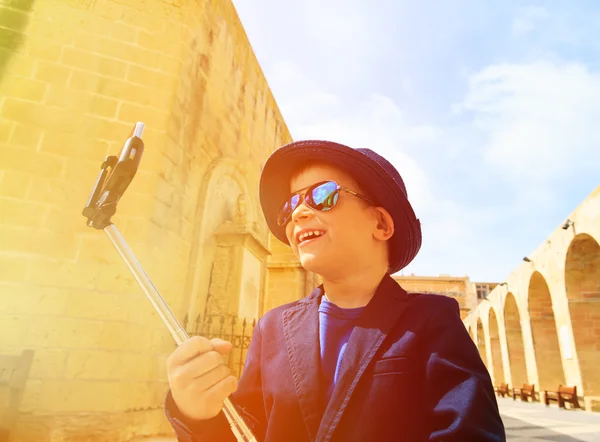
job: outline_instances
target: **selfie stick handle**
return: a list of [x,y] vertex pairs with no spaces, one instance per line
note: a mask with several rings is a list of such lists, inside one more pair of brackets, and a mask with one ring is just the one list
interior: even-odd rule
[[[137,123],[130,137],[126,142],[120,157],[108,157],[103,164],[91,195],[82,214],[88,218],[88,226],[104,231],[122,258],[173,337],[178,346],[190,337],[169,308],[116,227],[109,218],[116,213],[116,204],[131,181],[137,169],[143,149],[143,143],[141,137],[144,127],[143,123]],[[256,442],[255,437],[229,399],[225,399],[223,411],[238,442]]]

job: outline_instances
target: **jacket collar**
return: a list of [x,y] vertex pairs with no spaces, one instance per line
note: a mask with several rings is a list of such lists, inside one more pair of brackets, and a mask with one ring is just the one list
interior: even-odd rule
[[365,308],[349,340],[341,366],[339,379],[332,393],[331,400],[324,411],[321,401],[319,339],[319,318],[318,311],[320,300],[324,293],[323,286],[319,286],[307,297],[297,302],[295,306],[285,311],[283,317],[284,334],[294,383],[300,407],[310,440],[329,441],[362,374],[394,324],[399,320],[407,305],[408,295],[391,276],[386,274],[380,283],[373,297]]

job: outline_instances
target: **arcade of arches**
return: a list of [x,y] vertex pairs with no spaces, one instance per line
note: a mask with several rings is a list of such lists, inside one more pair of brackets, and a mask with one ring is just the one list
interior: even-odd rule
[[570,214],[566,223],[553,231],[543,243],[528,256],[529,260],[520,265],[464,318],[464,323],[477,347],[495,385],[508,382],[510,388],[533,383],[537,392],[556,390],[559,385],[576,386],[578,394],[587,410],[600,411],[600,299],[600,187],[598,187]]

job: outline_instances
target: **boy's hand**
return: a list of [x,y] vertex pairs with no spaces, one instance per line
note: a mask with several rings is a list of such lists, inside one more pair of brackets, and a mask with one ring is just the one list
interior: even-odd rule
[[237,378],[230,374],[230,369],[224,364],[223,355],[227,355],[232,349],[232,343],[216,338],[211,340],[198,336],[193,336],[185,341],[168,357],[166,362],[167,374],[173,398],[180,411],[187,417],[197,420],[205,420],[216,416],[223,407],[225,399],[237,389]]

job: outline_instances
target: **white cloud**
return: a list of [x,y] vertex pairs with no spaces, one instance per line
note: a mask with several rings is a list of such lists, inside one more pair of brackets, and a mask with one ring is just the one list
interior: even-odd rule
[[517,16],[514,20],[512,26],[512,30],[513,36],[521,37],[533,31],[538,23],[547,19],[549,15],[547,10],[545,8],[537,6],[528,6],[530,7],[521,8]]
[[598,161],[600,148],[600,75],[591,72],[582,64],[538,62],[527,64],[512,64],[494,65],[487,67],[471,77],[469,83],[469,90],[462,104],[462,110],[470,113],[473,123],[484,135],[487,141],[482,147],[488,166],[500,169],[520,186],[546,187],[552,179],[586,166],[591,161]]

